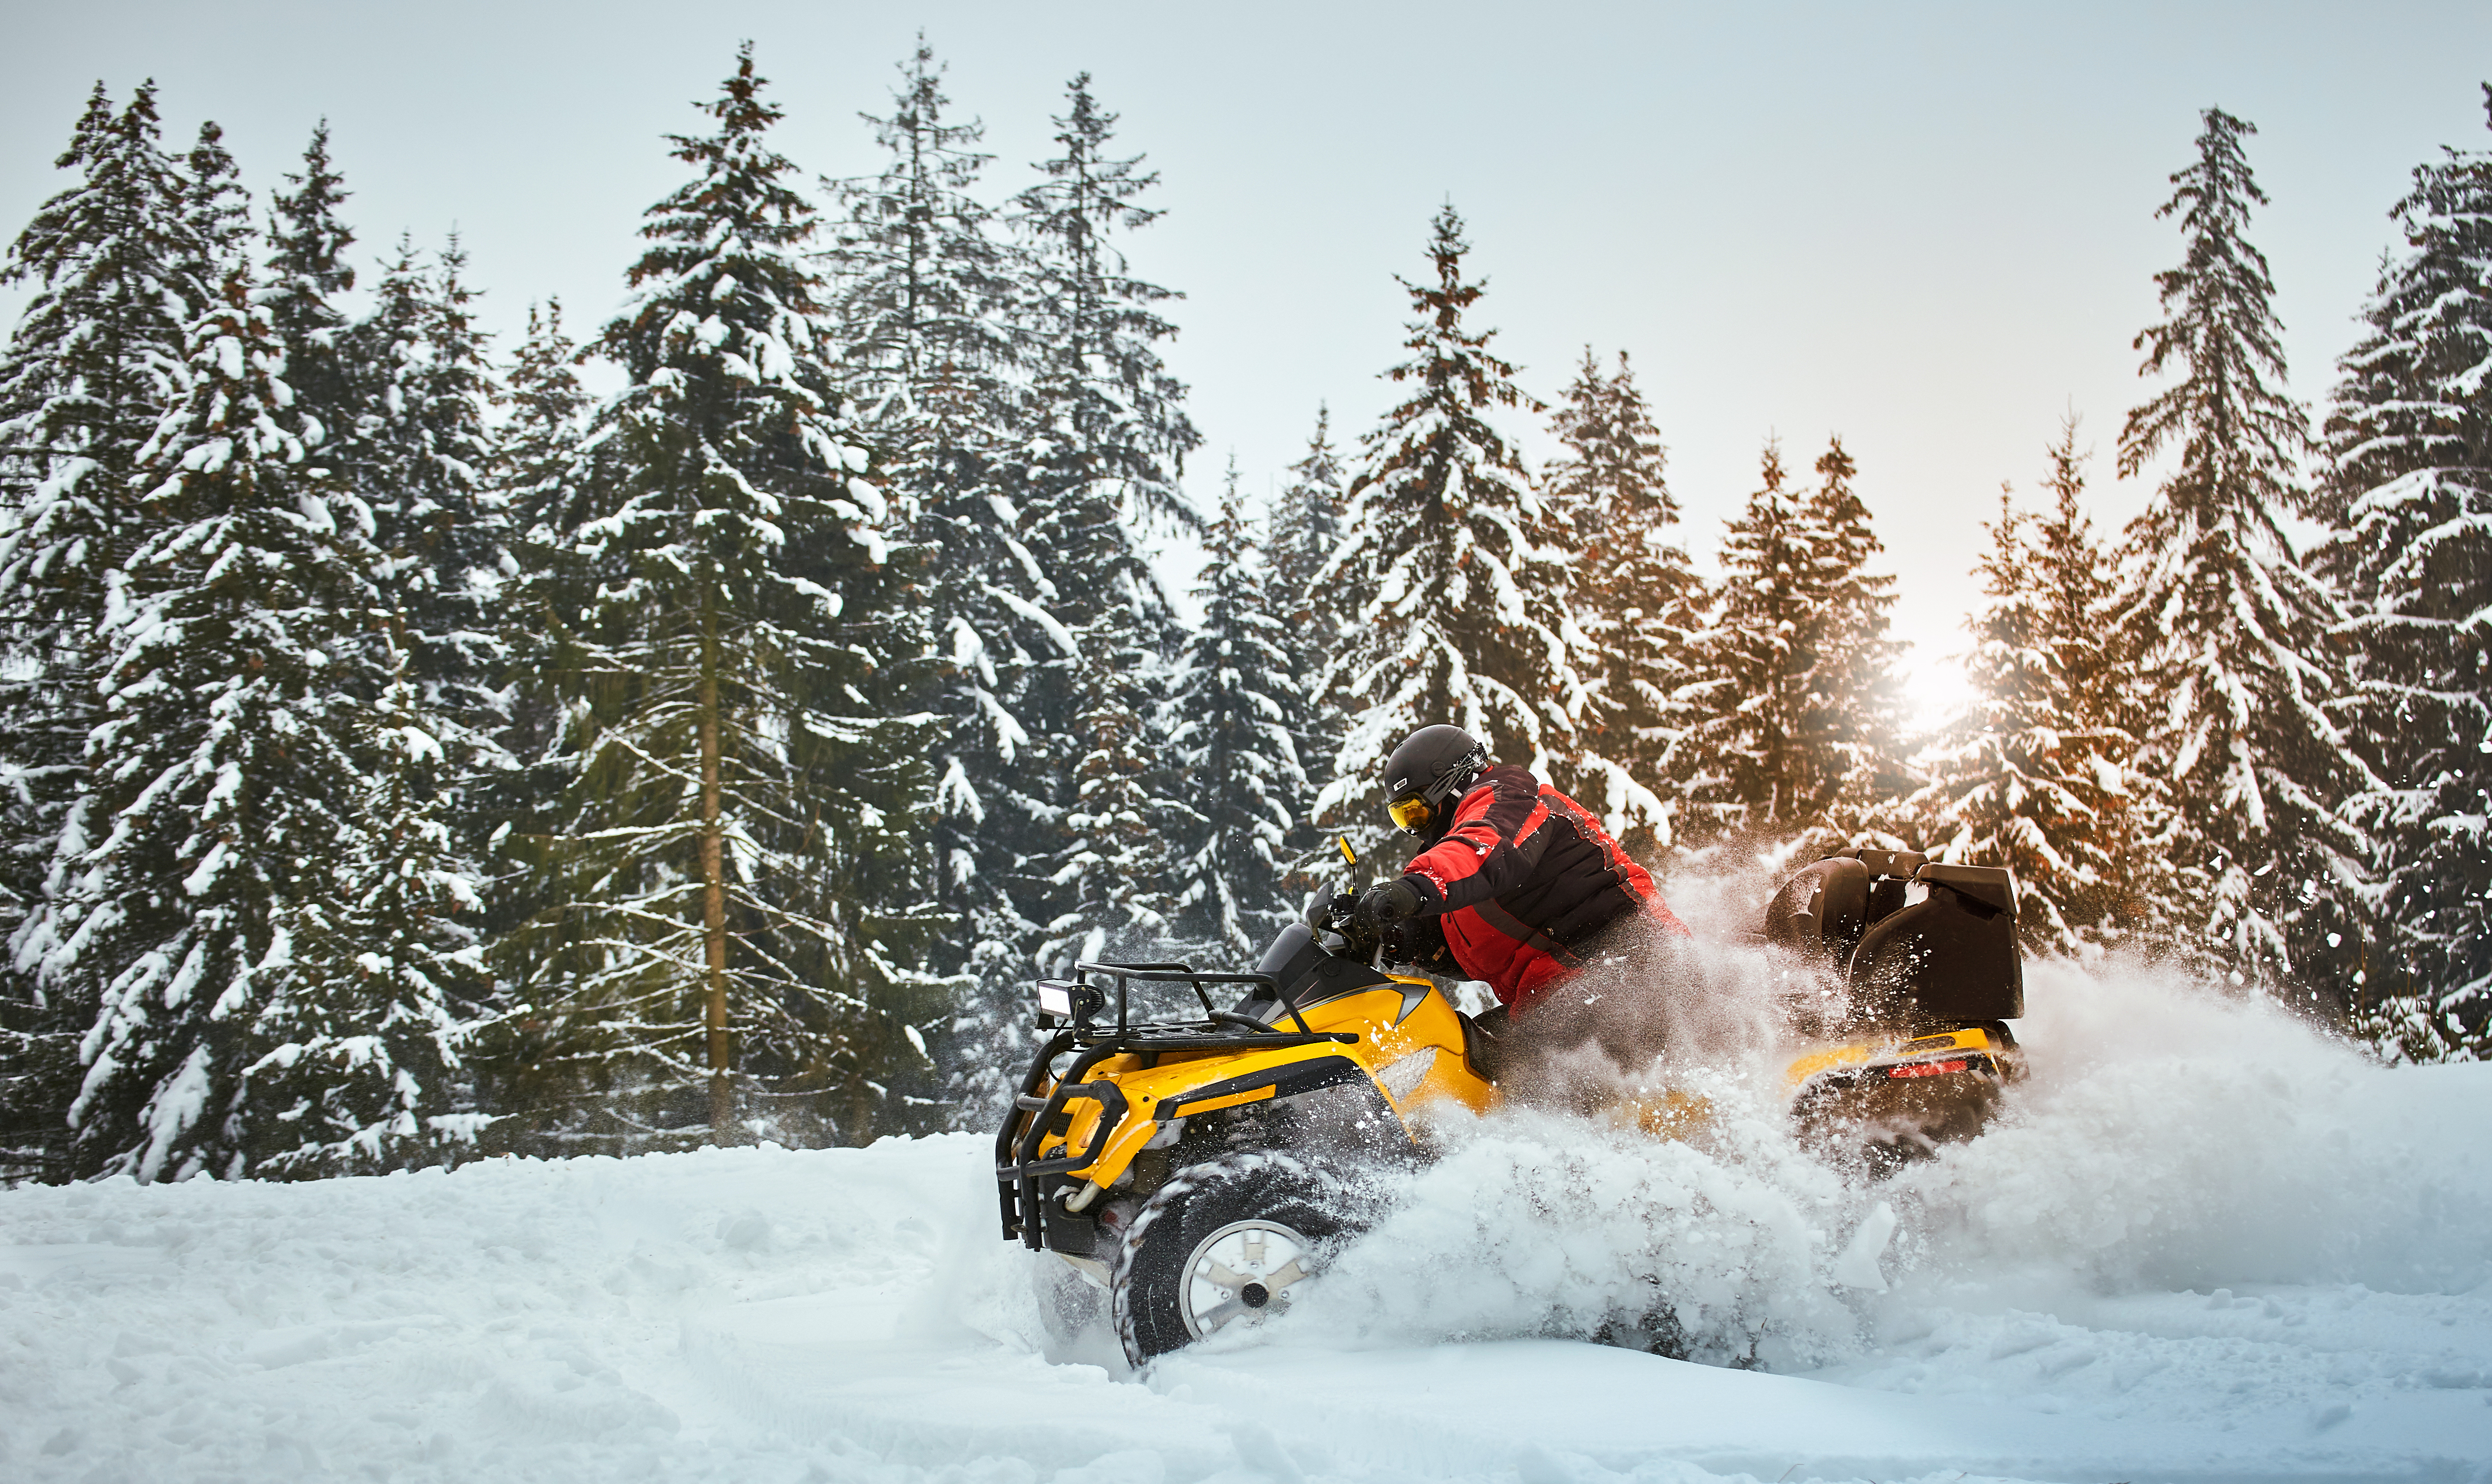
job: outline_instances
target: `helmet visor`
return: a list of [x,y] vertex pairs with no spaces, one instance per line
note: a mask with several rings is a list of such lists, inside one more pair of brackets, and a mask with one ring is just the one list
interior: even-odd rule
[[1388,814],[1396,826],[1408,832],[1416,833],[1432,817],[1433,808],[1424,797],[1412,796],[1390,802],[1387,807]]

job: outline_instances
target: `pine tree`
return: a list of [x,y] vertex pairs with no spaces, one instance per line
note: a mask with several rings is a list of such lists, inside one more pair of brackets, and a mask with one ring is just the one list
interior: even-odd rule
[[1469,332],[1463,319],[1482,296],[1483,283],[1463,280],[1463,222],[1449,204],[1435,217],[1430,251],[1434,282],[1403,283],[1412,302],[1409,359],[1386,373],[1413,390],[1364,441],[1365,458],[1350,488],[1346,537],[1319,579],[1355,597],[1352,620],[1316,687],[1320,702],[1354,708],[1317,807],[1324,821],[1345,827],[1363,859],[1391,838],[1381,814],[1381,763],[1402,738],[1421,726],[1445,721],[1481,736],[1502,757],[1568,787],[1582,760],[1574,720],[1583,696],[1562,633],[1566,573],[1534,544],[1544,517],[1519,452],[1491,420],[1499,409],[1540,410],[1514,382],[1515,368],[1488,351],[1494,331]]
[[1098,108],[1085,72],[1068,83],[1068,113],[1053,120],[1062,153],[1038,166],[1046,178],[1015,197],[1013,223],[1028,247],[1027,288],[1018,299],[1032,372],[1031,457],[1048,464],[1052,484],[1100,487],[1128,517],[1164,519],[1191,528],[1201,523],[1178,485],[1185,456],[1201,439],[1183,409],[1184,386],[1169,373],[1156,345],[1177,332],[1153,307],[1182,296],[1133,276],[1112,236],[1149,225],[1161,213],[1138,203],[1159,177],[1137,170],[1142,157],[1112,158],[1110,148],[1118,115]]
[[1328,407],[1321,404],[1305,455],[1288,468],[1289,482],[1280,493],[1271,512],[1268,558],[1277,602],[1292,622],[1338,627],[1342,621],[1330,601],[1331,593],[1320,577],[1346,534],[1346,475],[1331,437]]
[[[504,376],[507,416],[495,432],[489,484],[507,517],[514,572],[505,589],[507,619],[494,627],[508,648],[509,691],[502,752],[516,766],[492,777],[480,812],[506,842],[511,832],[533,837],[549,830],[565,783],[559,766],[549,766],[564,711],[558,627],[577,613],[586,568],[566,538],[586,514],[577,500],[589,488],[581,449],[589,401],[578,376],[578,347],[563,330],[560,301],[530,307],[526,332]],[[524,899],[525,875],[497,860],[497,887],[488,912],[495,934],[533,915],[541,905]]]
[[1658,795],[1670,787],[1661,763],[1684,719],[1681,693],[1690,680],[1689,639],[1700,625],[1704,587],[1683,549],[1671,538],[1679,509],[1664,479],[1666,453],[1624,351],[1614,375],[1605,373],[1588,349],[1552,422],[1563,453],[1543,471],[1543,490],[1551,519],[1577,556],[1575,615],[1583,635],[1583,669],[1591,694],[1588,729],[1596,746],[1624,765],[1624,776],[1612,779],[1608,811],[1629,852],[1647,859],[1672,842],[1668,816],[1657,803],[1639,811],[1636,826],[1627,824],[1635,788]]
[[1026,1056],[1025,982],[1032,968],[1163,934],[1169,907],[1164,832],[1172,816],[1152,747],[1176,624],[1134,529],[1147,518],[1198,523],[1176,484],[1183,457],[1199,440],[1156,346],[1175,332],[1151,308],[1176,295],[1133,276],[1111,236],[1145,225],[1158,215],[1137,203],[1157,178],[1107,153],[1116,119],[1094,106],[1085,74],[1072,84],[1070,113],[1055,121],[1063,153],[1040,166],[1046,178],[1015,197],[1009,221],[1021,246],[992,302],[1008,312],[1006,346],[1022,370],[1006,388],[987,462],[960,474],[922,528],[933,550],[932,604],[946,663],[936,708],[947,718],[935,846],[945,903],[956,914],[942,959],[960,986],[949,1058],[964,1069],[960,1102],[982,1110],[1009,1092],[997,1068]]
[[1086,461],[1077,455],[1041,464],[1029,492],[1028,544],[1053,571],[1054,595],[1048,608],[1075,636],[1072,660],[1031,668],[1029,714],[1063,737],[1054,750],[1070,764],[1057,787],[1064,810],[1048,882],[1052,912],[1037,950],[1036,966],[1061,973],[1077,959],[1095,961],[1110,945],[1165,957],[1154,949],[1171,928],[1170,836],[1179,809],[1162,790],[1168,780],[1156,720],[1165,714],[1174,619],[1154,570],[1141,549],[1113,486],[1084,476]]
[[545,844],[547,908],[518,942],[534,1015],[520,1083],[648,1094],[607,1105],[624,1120],[698,1113],[711,1140],[740,1139],[775,1099],[783,1137],[854,1138],[891,1120],[889,1067],[920,1059],[905,1035],[916,886],[907,826],[922,805],[919,727],[884,705],[924,642],[898,600],[882,524],[888,514],[838,408],[816,324],[821,282],[809,257],[817,213],[786,180],[793,166],[765,142],[782,110],[764,100],[748,45],[709,113],[716,133],[671,139],[695,178],[649,210],[634,301],[602,341],[631,383],[597,410],[576,522],[561,540],[578,557],[535,576],[530,608],[556,626],[552,676],[566,704],[554,763],[572,771],[559,827]]
[[2328,430],[2333,464],[2331,513],[2339,530],[2322,556],[2345,576],[2356,613],[2351,632],[2359,653],[2355,710],[2372,743],[2384,786],[2355,799],[2355,815],[2377,834],[2382,874],[2379,942],[2357,978],[2355,1025],[2392,1058],[2419,1061],[2492,1058],[2492,845],[2483,823],[2492,806],[2492,759],[2481,744],[2492,728],[2492,672],[2487,672],[2484,623],[2492,608],[2492,151],[2452,151],[2415,171],[2415,188],[2392,211],[2404,243],[2364,314],[2369,332],[2344,360]]
[[1026,987],[1046,928],[1061,911],[1051,860],[1062,844],[1067,764],[1077,756],[1067,699],[1083,647],[1073,629],[1055,615],[1063,596],[1042,563],[1022,504],[1031,493],[1012,467],[997,467],[987,480],[956,485],[916,522],[926,555],[924,607],[932,618],[936,664],[924,705],[939,721],[932,749],[935,786],[932,816],[921,827],[930,838],[934,900],[946,918],[930,965],[954,988],[955,1011],[945,1026],[944,1063],[962,1069],[957,1097],[980,1109],[1011,1095],[1003,1063],[1024,1054]]
[[[519,763],[510,752],[512,636],[501,609],[515,571],[506,494],[493,478],[497,451],[487,422],[498,396],[462,274],[466,258],[455,235],[431,265],[421,264],[405,240],[377,286],[376,312],[347,332],[350,362],[361,370],[369,396],[352,436],[360,478],[372,494],[381,562],[376,573],[411,710],[433,757],[408,787],[429,812],[417,825],[405,822],[403,800],[381,824],[393,838],[423,839],[425,853],[409,879],[483,880],[492,832],[516,821]],[[406,970],[413,994],[432,985],[462,1013],[473,1013],[489,992],[478,975]],[[447,831],[447,845],[435,851],[430,831]]]
[[[255,240],[249,193],[240,184],[237,164],[223,145],[222,127],[213,121],[202,122],[196,141],[187,157],[187,216],[192,232],[203,251],[193,277],[200,285],[213,290],[251,256]],[[204,301],[192,306],[193,314],[205,313],[214,306]]]
[[2181,952],[2231,981],[2336,1012],[2337,976],[2353,969],[2346,901],[2359,893],[2368,844],[2336,806],[2373,779],[2330,712],[2349,684],[2335,629],[2344,615],[2331,590],[2299,563],[2279,520],[2314,506],[2296,465],[2308,438],[2302,411],[2280,388],[2287,374],[2266,258],[2243,237],[2250,206],[2266,202],[2241,150],[2251,125],[2210,107],[2193,163],[2172,176],[2176,190],[2158,215],[2179,216],[2187,251],[2182,265],[2156,277],[2166,318],[2138,335],[2146,374],[2179,368],[2180,377],[2129,414],[2121,435],[2120,470],[2132,477],[2168,450],[2174,464],[2128,533],[2141,576],[2126,608],[2155,697],[2144,759],[2178,812],[2169,851],[2181,882]]
[[1063,908],[1048,922],[1035,965],[1050,973],[1067,974],[1076,961],[1100,961],[1111,947],[1142,950],[1142,957],[1161,960],[1176,905],[1172,888],[1172,841],[1181,807],[1168,796],[1153,720],[1163,701],[1166,675],[1143,632],[1144,616],[1123,608],[1109,609],[1081,633],[1082,657],[1073,673],[1080,702],[1074,718],[1071,801],[1061,816],[1065,842],[1055,855],[1051,879]]
[[840,187],[846,214],[830,259],[840,277],[836,315],[846,379],[902,523],[923,557],[921,598],[939,656],[919,699],[939,720],[937,808],[923,829],[934,897],[948,920],[930,965],[955,988],[954,1061],[976,1065],[1017,1014],[1042,926],[1056,914],[1047,860],[1059,848],[1068,714],[1031,715],[1033,679],[1073,667],[1076,640],[1051,610],[1058,602],[1050,554],[1032,545],[1027,509],[1034,497],[1021,451],[1028,410],[1021,373],[1025,262],[995,237],[989,211],[969,193],[990,157],[976,150],[983,125],[946,122],[940,70],[921,36],[886,117],[867,117],[889,160],[879,176]]
[[1873,531],[1871,515],[1851,485],[1857,466],[1837,436],[1814,463],[1819,489],[1811,513],[1822,531],[1825,586],[1818,643],[1826,687],[1816,725],[1843,758],[1853,789],[1866,788],[1872,798],[1892,798],[1898,790],[1901,720],[1900,679],[1893,667],[1903,645],[1886,638],[1895,586],[1894,576],[1872,571],[1884,549]]
[[[0,366],[0,457],[8,473],[10,524],[0,565],[12,608],[70,602],[75,610],[38,624],[85,637],[102,611],[103,578],[136,536],[124,490],[158,421],[186,389],[186,318],[213,303],[216,285],[196,276],[215,249],[198,235],[193,183],[162,150],[152,82],[116,115],[100,82],[58,167],[82,171],[81,183],[50,198],[13,245],[2,278],[39,283]],[[56,641],[20,633],[20,648]]]
[[323,462],[344,474],[353,458],[352,438],[367,397],[346,355],[348,318],[340,302],[355,285],[356,274],[344,255],[355,239],[336,212],[348,196],[328,154],[329,131],[325,118],[315,128],[305,153],[302,171],[284,176],[295,189],[274,194],[267,265],[267,305],[287,355],[287,382],[306,420],[305,430]]
[[6,905],[15,968],[0,1004],[0,1144],[15,1143],[51,1171],[79,1074],[74,1044],[92,1018],[95,985],[35,973],[63,935],[63,863],[85,852],[101,830],[84,758],[87,735],[102,719],[95,685],[103,655],[101,637],[127,556],[156,521],[129,493],[141,450],[188,382],[185,320],[211,293],[197,273],[212,253],[196,231],[194,184],[161,151],[152,82],[117,112],[99,82],[58,167],[78,172],[77,183],[47,200],[13,245],[0,278],[35,288],[0,365],[0,614],[9,664],[0,668],[0,714],[7,718],[0,802],[0,905]]
[[1884,638],[1893,580],[1868,571],[1880,550],[1865,508],[1849,487],[1854,465],[1836,438],[1815,464],[1820,482],[1815,490],[1788,490],[1778,445],[1768,441],[1762,458],[1761,486],[1728,529],[1720,560],[1725,572],[1706,627],[1691,640],[1693,677],[1683,692],[1692,717],[1665,763],[1689,799],[1682,829],[1695,845],[1734,834],[1766,841],[1811,833],[1840,845],[1878,800],[1893,794],[1894,642]]
[[1990,549],[1977,567],[1989,604],[1969,626],[1977,643],[1967,665],[1976,698],[1927,758],[1932,781],[1903,807],[1923,847],[1950,862],[2009,867],[2020,887],[2019,935],[2030,952],[2068,954],[2116,939],[2136,897],[2135,877],[2150,868],[2136,858],[2131,804],[2142,781],[2132,776],[2133,738],[2121,718],[2126,708],[2116,643],[2117,567],[2093,536],[2082,507],[2083,470],[2071,418],[2050,453],[2054,510],[2039,516],[2017,511],[2004,490]]
[[352,740],[365,770],[354,795],[353,828],[333,902],[305,916],[294,953],[298,983],[259,1017],[254,1028],[261,1053],[247,1070],[250,1099],[264,1113],[276,1110],[275,1138],[252,1167],[259,1177],[319,1177],[455,1162],[474,1147],[490,1117],[478,1112],[462,1051],[477,1035],[476,1006],[486,997],[481,880],[453,835],[455,759],[442,739],[452,731],[424,703],[401,614],[385,614],[377,633],[389,679],[375,705],[363,713]]
[[[225,307],[193,330],[190,391],[141,452],[136,491],[163,522],[128,560],[128,596],[106,622],[105,716],[88,743],[101,839],[72,861],[62,931],[41,960],[47,982],[100,985],[103,1004],[80,1049],[86,1077],[72,1110],[74,1172],[156,1178],[247,1174],[301,1144],[294,1110],[253,1095],[252,1076],[277,1042],[369,1029],[359,1003],[309,998],[318,955],[337,920],[338,875],[354,852],[359,772],[349,747],[365,647],[356,630],[374,607],[370,511],[312,472],[282,381],[282,342],[240,272],[227,282]],[[403,1151],[383,1143],[371,1162],[397,1163]]]
[[1322,575],[1347,531],[1347,476],[1331,438],[1328,407],[1321,404],[1305,455],[1288,468],[1288,481],[1266,514],[1267,592],[1270,610],[1285,621],[1278,638],[1286,656],[1286,672],[1298,698],[1292,742],[1305,784],[1291,806],[1284,879],[1308,887],[1326,877],[1337,855],[1330,835],[1317,827],[1312,803],[1332,781],[1331,769],[1343,740],[1345,720],[1336,709],[1307,700],[1330,656],[1341,646],[1356,599]]
[[993,234],[990,212],[969,193],[990,156],[976,150],[984,125],[945,123],[940,69],[921,35],[887,117],[865,116],[889,160],[880,175],[837,187],[846,214],[829,259],[839,282],[834,313],[844,356],[844,382],[905,526],[944,500],[954,487],[985,481],[997,445],[1008,440],[1019,393],[1012,379],[1021,358],[1010,319],[1019,286],[1012,254]]
[[504,587],[504,610],[494,630],[507,649],[506,720],[497,743],[508,767],[482,772],[456,823],[463,840],[485,839],[475,858],[489,884],[479,923],[488,947],[489,999],[515,1012],[482,1031],[469,1054],[481,1108],[510,1116],[495,1143],[519,1143],[529,1110],[547,1081],[529,1061],[545,1045],[549,1025],[519,994],[526,961],[543,949],[529,939],[529,926],[558,908],[562,885],[545,866],[542,843],[562,828],[574,759],[561,746],[565,725],[580,703],[568,685],[572,653],[566,638],[593,586],[590,564],[569,537],[592,513],[584,498],[595,486],[583,447],[589,400],[578,379],[579,347],[565,332],[558,299],[529,309],[526,332],[503,374],[508,412],[494,437],[488,484],[508,516],[514,572]]
[[1306,727],[1287,637],[1290,627],[1242,510],[1233,460],[1219,516],[1204,534],[1209,557],[1194,590],[1204,606],[1202,625],[1188,638],[1170,688],[1168,723],[1163,728],[1187,816],[1180,827],[1174,902],[1184,941],[1206,944],[1226,955],[1254,951],[1279,924],[1295,916],[1280,889],[1291,858],[1290,837],[1310,796],[1296,746]]
[[500,394],[490,369],[486,340],[473,321],[473,294],[460,276],[466,259],[455,236],[429,270],[404,240],[378,285],[376,312],[354,330],[355,362],[371,370],[375,382],[354,436],[379,522],[378,542],[389,558],[381,576],[391,602],[407,614],[411,665],[430,709],[461,730],[447,743],[478,766],[491,765],[478,751],[494,752],[506,706],[499,691],[508,649],[498,617],[502,589],[514,569],[506,496],[490,478],[496,451],[488,424]]
[[579,348],[563,330],[561,302],[556,298],[530,308],[526,332],[504,377],[504,402],[510,410],[492,445],[491,482],[519,539],[548,546],[571,523],[567,501],[579,483],[574,476],[589,401],[578,374]]

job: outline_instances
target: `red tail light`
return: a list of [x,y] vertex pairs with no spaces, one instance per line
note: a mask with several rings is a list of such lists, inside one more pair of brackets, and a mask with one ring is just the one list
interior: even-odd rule
[[1904,1064],[1891,1067],[1887,1076],[1894,1079],[1928,1077],[1966,1071],[1968,1067],[1968,1061],[1959,1059],[1941,1062],[1928,1062]]

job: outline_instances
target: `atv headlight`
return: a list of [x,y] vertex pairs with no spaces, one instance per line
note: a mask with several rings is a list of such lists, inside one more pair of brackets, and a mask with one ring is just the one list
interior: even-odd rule
[[1429,1046],[1388,1064],[1376,1075],[1378,1081],[1397,1104],[1407,1102],[1434,1067],[1439,1054],[1438,1047]]
[[1095,987],[1077,982],[1040,981],[1037,985],[1038,1021],[1041,1028],[1052,1029],[1069,1024],[1078,1027],[1085,1024],[1105,1006],[1104,994]]

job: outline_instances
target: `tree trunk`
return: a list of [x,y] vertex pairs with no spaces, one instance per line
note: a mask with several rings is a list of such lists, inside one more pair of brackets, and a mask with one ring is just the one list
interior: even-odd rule
[[711,1126],[715,1143],[732,1143],[734,1104],[727,1011],[726,899],[721,815],[721,740],[717,648],[713,634],[704,635],[698,697],[698,730],[701,825],[699,850],[703,894],[703,931],[706,964],[706,1020]]

